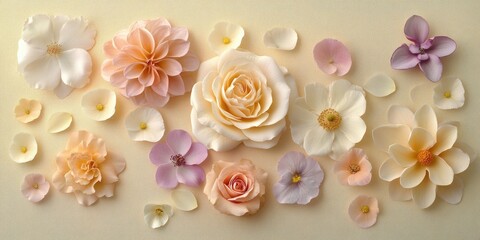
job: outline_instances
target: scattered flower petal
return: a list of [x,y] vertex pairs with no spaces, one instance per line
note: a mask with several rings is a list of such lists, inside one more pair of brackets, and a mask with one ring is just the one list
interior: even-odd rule
[[298,36],[295,30],[291,28],[273,28],[266,32],[263,39],[264,41],[264,45],[269,48],[273,48],[283,50],[293,50],[296,46],[298,38]]
[[433,98],[435,106],[441,109],[456,109],[460,108],[464,105],[465,99],[465,90],[461,81],[459,78],[451,78],[449,79],[445,79],[437,85],[434,89],[434,93]]
[[18,163],[23,163],[31,161],[36,157],[38,147],[36,140],[34,136],[28,133],[19,133],[14,136],[10,146],[9,152],[10,158],[14,161]]
[[35,120],[40,116],[42,110],[42,106],[39,101],[34,100],[24,99],[22,97],[17,105],[14,110],[16,119],[21,122],[23,123],[27,123],[31,122]]
[[389,95],[395,92],[396,88],[394,80],[387,75],[383,73],[379,73],[369,78],[364,86],[364,89],[371,94],[377,97],[384,97]]
[[54,114],[50,117],[50,118],[47,124],[47,131],[50,133],[58,133],[63,131],[69,128],[73,120],[73,118],[71,114],[66,112],[59,112]]
[[43,175],[39,174],[33,174],[33,173],[25,176],[24,181],[21,187],[21,191],[24,196],[30,201],[34,202],[38,202],[42,200],[49,191],[50,187],[50,185]]
[[140,107],[130,113],[126,118],[125,122],[126,128],[130,137],[134,141],[141,141],[156,142],[160,140],[163,136],[165,131],[164,121],[162,116],[160,112],[153,108],[147,107]]
[[187,190],[184,190],[178,189],[173,191],[172,190],[171,197],[175,205],[175,207],[183,211],[191,211],[197,208],[198,206],[197,201],[193,193]]
[[105,89],[97,89],[89,92],[85,94],[82,98],[81,106],[82,104],[82,110],[86,113],[88,117],[96,121],[102,121],[106,120],[110,118],[114,115],[115,111],[116,101],[116,96],[114,91]]
[[158,228],[163,226],[168,222],[169,218],[173,216],[173,209],[171,206],[164,204],[165,205],[148,204],[144,206],[144,218],[147,225],[153,229]]
[[376,198],[363,195],[360,195],[352,201],[348,209],[348,214],[349,212],[350,217],[359,227],[364,228],[368,228],[372,226],[376,223],[378,213],[379,213],[378,201]]
[[304,205],[309,203],[314,198],[318,196],[319,192],[319,188],[324,178],[324,173],[317,161],[309,157],[305,157],[302,153],[292,151],[286,153],[280,160],[278,163],[278,170],[280,177],[279,181],[274,186],[274,194],[278,202],[282,204],[300,204]]
[[352,61],[350,53],[345,45],[339,41],[334,39],[324,39],[315,45],[313,52],[314,58],[316,62],[318,67],[325,73],[331,75],[335,73],[338,76],[342,76],[348,73],[352,65]]
[[363,150],[358,148],[353,148],[341,156],[334,166],[334,171],[337,175],[337,179],[344,185],[357,186],[363,186],[368,184],[371,180],[372,176],[371,171],[372,167],[369,161],[367,156]]
[[232,49],[237,49],[241,44],[242,40],[244,36],[244,32],[243,28],[239,25],[231,23],[225,22],[220,22],[215,25],[213,30],[210,34],[208,38],[210,47],[213,51],[219,55],[227,50]]

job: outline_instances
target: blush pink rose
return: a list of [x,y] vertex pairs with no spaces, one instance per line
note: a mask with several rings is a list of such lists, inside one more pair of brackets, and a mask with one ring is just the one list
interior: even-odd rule
[[204,191],[210,201],[219,212],[236,216],[242,216],[246,214],[253,214],[257,212],[259,208],[265,192],[265,184],[267,177],[267,173],[263,170],[255,167],[251,161],[243,159],[238,162],[232,162],[218,161],[212,165],[212,170],[206,175],[206,183]]

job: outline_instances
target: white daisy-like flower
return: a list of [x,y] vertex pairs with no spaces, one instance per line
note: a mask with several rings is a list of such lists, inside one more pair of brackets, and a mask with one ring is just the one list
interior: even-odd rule
[[443,110],[452,109],[457,109],[463,106],[465,101],[465,90],[461,81],[459,78],[446,78],[439,83],[434,89],[434,93],[433,97],[434,103],[439,109],[445,109]]
[[116,96],[114,91],[106,89],[97,89],[89,92],[85,94],[82,98],[81,107],[82,105],[82,110],[86,113],[88,117],[96,121],[102,121],[106,120],[110,118],[114,115],[115,111],[116,101]]
[[214,30],[210,34],[208,39],[210,46],[214,52],[220,55],[223,52],[229,49],[237,49],[240,45],[244,36],[244,29],[239,25],[226,22],[219,22],[214,26]]
[[38,148],[37,143],[35,138],[32,134],[26,133],[19,133],[14,136],[10,146],[9,152],[10,158],[14,161],[18,163],[23,163],[31,161],[35,158]]
[[16,119],[21,122],[23,123],[27,123],[31,122],[35,120],[40,116],[42,110],[42,106],[39,101],[34,100],[24,99],[22,97],[17,105],[14,110]]
[[361,117],[365,112],[366,108],[366,102],[363,91],[359,86],[353,85],[345,80],[337,80],[328,86],[328,88],[319,83],[309,84],[305,86],[305,96],[299,98],[290,106],[289,117],[291,123],[290,127],[293,141],[304,148],[309,155],[314,156],[324,156],[328,155],[335,160],[341,154],[351,149],[354,145],[362,140],[366,130],[366,126]]
[[126,118],[125,124],[129,135],[132,140],[137,141],[141,141],[156,142],[160,140],[163,136],[165,131],[164,121],[162,115],[156,109],[148,107],[140,107],[130,113]]
[[95,30],[87,21],[82,18],[77,18],[71,19],[65,16],[58,16],[52,17],[45,15],[36,15],[28,18],[24,26],[17,53],[19,71],[23,74],[28,84],[34,88],[39,89],[53,90],[58,97],[63,98],[69,95],[74,88],[83,88],[89,81],[89,77],[92,71],[92,60],[87,50],[91,49],[95,43],[94,39],[96,34]]
[[171,206],[164,204],[165,205],[147,204],[144,208],[144,218],[147,225],[152,228],[158,228],[164,226],[168,221],[171,216],[173,216],[173,209]]

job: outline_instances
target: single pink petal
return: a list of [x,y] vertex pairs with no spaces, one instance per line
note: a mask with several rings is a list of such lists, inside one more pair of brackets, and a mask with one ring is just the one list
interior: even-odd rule
[[188,29],[184,27],[173,27],[171,30],[171,34],[169,38],[173,40],[174,39],[181,39],[187,41],[189,36]]
[[175,167],[170,163],[169,163],[158,166],[156,173],[156,181],[159,186],[164,188],[168,188],[170,189],[175,188],[178,184],[177,176]]
[[455,41],[448,37],[444,36],[437,36],[432,39],[432,47],[428,49],[428,54],[432,54],[437,56],[438,57],[442,57],[447,56],[451,54],[455,51],[456,47],[456,45]]
[[200,64],[200,60],[194,55],[190,53],[187,53],[186,55],[181,58],[177,59],[177,61],[179,61],[182,66],[183,71],[186,72],[196,71],[199,68]]
[[189,166],[191,165],[184,165],[176,168],[176,175],[179,182],[193,187],[199,186],[201,183],[205,181],[205,174],[204,169],[197,165]]
[[113,42],[112,40],[105,42],[104,46],[103,47],[104,54],[105,54],[107,58],[113,58],[119,51],[114,47]]
[[128,81],[126,85],[126,93],[128,97],[136,96],[140,94],[144,91],[144,86],[136,79],[132,79]]
[[337,40],[333,39],[324,39],[315,45],[313,52],[314,58],[318,66],[321,70],[327,74],[331,74],[336,73],[337,76],[342,76],[346,74],[350,70],[352,62],[350,54],[348,50],[344,44]]
[[143,63],[135,63],[128,65],[124,70],[124,75],[127,79],[131,79],[138,78],[142,73],[146,67],[147,66]]
[[170,44],[169,46],[168,57],[181,57],[185,56],[188,52],[190,47],[190,42],[183,40],[177,39],[179,40],[173,40],[168,43]]
[[171,77],[169,77],[168,92],[168,93],[174,96],[179,96],[185,94],[185,86],[182,77],[179,75]]
[[146,59],[148,59],[144,51],[140,46],[133,45],[129,45],[122,48],[122,53],[120,54],[125,54],[129,56],[132,60],[130,61],[135,62],[141,61],[139,62],[145,62]]
[[208,154],[207,148],[201,143],[195,143],[197,142],[193,143],[192,144],[189,151],[185,154],[185,161],[187,165],[198,165],[200,164],[207,158]]
[[433,55],[429,54],[429,59],[425,61],[420,62],[419,66],[422,71],[423,71],[425,75],[430,81],[435,82],[439,81],[441,78],[443,67],[443,66],[439,58],[435,55]]
[[151,30],[150,30],[154,39],[156,43],[160,43],[165,41],[165,39],[169,36],[171,31],[171,27],[167,25],[162,25],[157,27],[156,27]]
[[154,91],[150,88],[146,88],[143,95],[138,95],[142,97],[142,99],[138,99],[138,100],[142,100],[142,104],[146,104],[152,106],[158,107],[162,107],[168,102],[170,97],[167,95],[168,96],[163,96],[159,95]]
[[162,143],[158,143],[153,146],[153,147],[150,152],[149,156],[150,160],[153,164],[158,166],[164,164],[170,163],[171,161],[170,159],[172,155],[176,155],[175,154],[170,148],[167,144]]
[[118,54],[112,59],[114,65],[119,68],[123,68],[133,63],[139,62],[137,61],[139,60],[132,57],[128,54],[124,52],[122,52]]
[[412,68],[416,66],[420,61],[417,57],[417,56],[411,53],[408,46],[404,43],[403,45],[396,49],[392,55],[391,59],[390,60],[391,64],[391,68],[400,70]]
[[413,42],[417,43],[419,45],[423,43],[427,40],[429,32],[429,26],[425,19],[419,16],[415,15],[411,17],[407,20],[407,21],[404,28],[404,32],[407,38],[408,39]]
[[119,50],[121,50],[124,46],[128,45],[128,43],[126,39],[127,33],[126,31],[121,31],[121,32],[116,34],[112,39],[113,47]]
[[151,87],[153,91],[159,95],[163,96],[167,96],[168,91],[169,87],[169,78],[163,70],[158,70],[157,68],[156,74],[158,74],[159,75],[155,76],[155,80]]
[[127,39],[127,41],[131,44],[135,46],[138,46],[142,48],[148,53],[153,53],[155,46],[154,38],[153,37],[151,33],[145,29],[141,28],[137,28],[128,34]]
[[169,51],[169,42],[164,42],[160,44],[156,47],[153,57],[151,58],[156,61],[159,60],[163,59],[168,53]]
[[113,65],[113,61],[111,59],[107,59],[102,63],[101,70],[101,74],[104,79],[108,81],[111,75],[119,70],[116,66]]
[[120,71],[116,72],[111,75],[109,80],[112,85],[119,88],[125,88],[129,80],[124,76],[123,71]]
[[151,67],[145,67],[138,77],[139,82],[146,87],[150,86],[154,83],[155,79],[155,75],[158,75],[157,70]]
[[169,133],[169,134],[167,138],[167,143],[168,145],[172,150],[174,152],[177,154],[181,154],[184,157],[191,147],[192,143],[192,140],[188,132],[187,132],[183,130],[174,130]]
[[177,61],[173,59],[168,58],[158,61],[160,62],[156,64],[157,68],[162,69],[166,74],[170,76],[174,76],[179,75],[182,71],[182,65]]
[[149,31],[152,32],[159,28],[165,27],[169,29],[170,29],[171,26],[169,22],[164,18],[156,18],[158,19],[146,21],[146,23],[144,27]]

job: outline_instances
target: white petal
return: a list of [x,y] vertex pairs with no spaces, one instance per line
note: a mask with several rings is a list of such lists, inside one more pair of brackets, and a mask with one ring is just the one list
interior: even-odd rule
[[128,114],[125,121],[125,125],[128,132],[130,138],[134,141],[141,141],[156,142],[160,140],[163,136],[165,131],[164,121],[162,116],[160,112],[153,108],[149,107],[139,107],[133,111]]
[[285,128],[286,122],[285,120],[282,120],[274,124],[268,126],[254,127],[247,129],[242,130],[242,131],[248,139],[253,141],[260,142],[268,141],[273,139],[277,137]]
[[193,193],[187,190],[178,189],[173,191],[172,190],[171,197],[172,200],[175,205],[175,207],[183,211],[191,211],[197,208],[198,206],[197,201]]
[[428,130],[433,137],[436,138],[436,133],[438,128],[438,124],[436,115],[432,108],[428,105],[425,105],[419,109],[415,114],[414,121],[415,119],[414,124],[416,127],[420,127],[425,129]]
[[61,132],[69,128],[73,120],[73,116],[69,113],[63,112],[59,112],[54,114],[49,118],[47,125],[47,131],[50,133],[56,133]]
[[426,168],[429,173],[429,178],[432,183],[436,185],[445,186],[451,184],[453,180],[454,174],[453,170],[452,169],[441,157],[435,156],[435,158],[432,164],[431,165],[426,167]]
[[[144,218],[147,225],[152,228],[158,228],[165,225],[173,214],[173,209],[168,205],[164,205],[147,204],[144,208]],[[157,209],[161,211],[161,213],[157,213]]]
[[73,90],[73,88],[67,85],[62,82],[60,82],[54,90],[55,95],[59,98],[62,99],[63,99],[69,95]]
[[408,147],[398,144],[394,144],[389,147],[389,148],[388,152],[391,158],[401,166],[405,168],[408,168],[413,166],[417,161],[416,156],[416,152],[413,151]]
[[334,140],[331,147],[332,151],[329,155],[330,158],[334,160],[338,160],[340,156],[352,148],[355,144],[347,138],[343,132],[339,131],[338,130],[335,134]]
[[446,162],[452,169],[455,174],[461,173],[467,169],[470,163],[470,159],[469,155],[464,152],[461,149],[454,147],[440,154],[439,157],[446,161]]
[[461,202],[463,193],[464,185],[462,180],[457,177],[453,180],[452,184],[451,184],[447,186],[437,186],[437,195],[445,201],[450,204],[457,204]]
[[328,154],[332,151],[332,144],[334,140],[334,133],[329,131],[324,130],[322,127],[318,126],[318,127],[312,129],[306,134],[303,146],[308,155],[315,156],[324,156]]
[[10,158],[14,161],[18,163],[23,163],[28,162],[33,160],[37,154],[38,148],[36,140],[32,134],[26,133],[19,133],[14,136],[10,145],[9,152]]
[[399,180],[393,180],[393,181],[389,183],[389,194],[392,199],[396,201],[407,201],[412,199],[412,190],[410,189],[403,188],[400,184]]
[[402,187],[407,188],[413,188],[418,186],[425,178],[426,172],[425,167],[419,166],[418,164],[413,166],[406,169],[405,170],[402,174],[400,178],[400,183]]
[[214,30],[211,32],[208,38],[210,46],[214,52],[220,55],[223,52],[229,49],[235,49],[239,47],[241,43],[244,36],[244,32],[243,28],[239,25],[226,22],[219,22],[214,26]]
[[338,130],[342,131],[349,140],[354,143],[357,143],[361,141],[366,131],[366,125],[364,121],[359,117],[349,117],[347,118],[343,118],[340,126]]
[[228,151],[238,146],[242,142],[233,140],[222,135],[213,130],[213,129],[199,123],[197,117],[195,109],[192,109],[191,115],[192,131],[193,135],[195,136],[197,140],[204,144],[208,149],[212,149],[215,151]]
[[293,50],[296,46],[298,38],[298,36],[294,29],[290,28],[273,28],[266,32],[263,39],[264,41],[264,45],[269,48],[273,48],[283,50]]
[[364,89],[371,94],[377,97],[384,97],[389,95],[395,92],[396,88],[394,80],[387,75],[383,73],[379,73],[369,78],[364,86]]
[[29,17],[24,26],[22,34],[22,40],[23,40],[34,47],[39,48],[45,47],[48,44],[56,41],[54,34],[55,30],[54,31],[52,21],[49,16],[39,14]]
[[29,65],[31,63],[36,61],[37,60],[46,56],[46,50],[44,49],[36,48],[30,45],[24,41],[23,40],[19,40],[18,45],[17,57],[18,65],[18,70],[22,73],[25,71],[25,67]]
[[362,92],[355,89],[356,90],[350,90],[344,93],[342,93],[342,100],[335,106],[337,107],[332,106],[335,110],[339,112],[342,117],[359,117],[363,115],[365,113],[366,109],[366,100]]
[[457,109],[463,106],[465,101],[465,90],[462,83],[460,79],[457,78],[451,79],[448,78],[441,81],[434,89],[434,93],[433,97],[434,103],[439,109]]
[[24,123],[28,123],[33,121],[37,119],[40,115],[42,110],[42,106],[41,103],[35,100],[31,100],[22,98],[16,106],[14,110],[16,119],[21,122]]
[[61,79],[65,84],[75,88],[81,88],[85,86],[89,81],[89,77],[92,71],[92,61],[90,55],[85,50],[81,49],[73,49],[65,51],[58,55],[58,62],[60,66],[61,72]]
[[384,180],[389,182],[400,177],[405,169],[405,168],[396,163],[393,159],[388,159],[384,162],[383,162],[379,169],[379,177]]
[[303,145],[304,139],[307,132],[314,128],[320,126],[317,120],[318,116],[312,112],[308,110],[308,108],[305,102],[304,98],[298,98],[292,105],[291,103],[290,109],[288,115],[290,122],[290,127],[292,138],[295,143],[299,145]]
[[425,129],[421,128],[414,128],[411,133],[409,141],[409,145],[413,150],[418,152],[422,150],[429,150],[436,142],[435,138]]
[[25,67],[24,72],[24,77],[27,83],[32,87],[38,89],[42,89],[51,90],[55,89],[61,80],[60,75],[60,69],[59,64],[55,58],[48,55],[41,58],[31,63]]
[[379,147],[382,151],[387,152],[390,146],[396,143],[404,146],[408,146],[408,141],[410,134],[410,130],[408,126],[404,125],[400,125],[386,125],[380,126],[376,128],[372,131],[372,135],[375,145]]
[[88,117],[96,121],[103,121],[108,119],[112,117],[115,112],[116,100],[116,96],[114,91],[106,89],[97,89],[89,92],[84,95],[81,102],[82,109],[87,116]]
[[392,124],[403,124],[408,126],[413,129],[414,118],[414,114],[409,108],[402,106],[396,105],[392,105],[388,108],[387,112],[388,118],[388,122]]
[[309,108],[309,109],[317,112],[317,114],[320,114],[321,112],[329,107],[328,102],[328,95],[329,93],[327,88],[320,83],[316,82],[311,84],[307,84],[304,89],[305,95],[304,99],[306,104]]
[[443,124],[438,128],[437,135],[437,139],[436,143],[430,150],[433,154],[438,155],[445,151],[449,149],[453,146],[457,139],[457,127],[453,125],[447,124]]
[[436,196],[436,186],[427,179],[425,179],[422,183],[415,188],[412,189],[412,191],[413,199],[417,206],[418,206],[423,209],[428,207],[432,205],[435,200]]
[[88,50],[92,48],[95,42],[94,37],[95,39],[96,31],[92,25],[88,23],[89,22],[82,18],[74,18],[76,19],[71,19],[64,23],[59,32],[58,41],[65,50],[76,48],[80,48],[86,50]]
[[248,140],[244,140],[243,143],[245,146],[253,148],[265,149],[269,149],[277,145],[281,136],[281,133],[274,138],[273,139],[261,142]]

